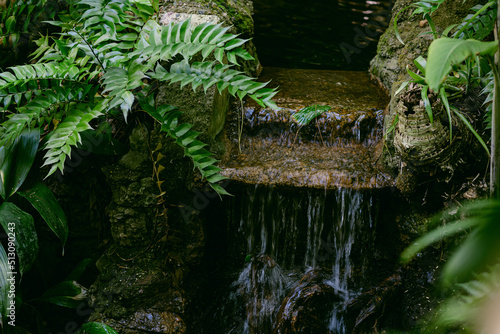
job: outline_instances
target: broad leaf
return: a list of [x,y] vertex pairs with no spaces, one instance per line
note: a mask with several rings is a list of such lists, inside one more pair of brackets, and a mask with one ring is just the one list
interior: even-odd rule
[[297,122],[300,126],[302,126],[307,124],[314,119],[320,115],[324,112],[328,111],[332,108],[329,106],[312,105],[301,109],[301,110],[293,115],[293,117]]
[[18,272],[22,275],[29,269],[37,257],[38,251],[38,240],[32,216],[18,208],[17,206],[9,202],[4,202],[0,207],[0,224],[6,232],[8,237],[14,236],[15,242],[15,248],[19,261],[19,265]]
[[68,227],[66,217],[61,207],[51,190],[46,186],[40,183],[38,183],[31,188],[25,191],[18,193],[23,197],[28,200],[37,211],[38,211],[49,227],[57,236],[61,240],[63,248],[64,247],[68,234]]
[[77,264],[77,265],[66,278],[65,280],[68,281],[74,281],[79,279],[83,272],[94,260],[90,258],[86,258],[82,260]]
[[482,42],[475,40],[464,40],[442,37],[432,42],[430,46],[426,69],[426,81],[429,86],[434,92],[438,92],[442,83],[452,68],[452,64],[459,64],[467,58],[471,56],[480,55],[494,55],[498,47],[498,42]]
[[117,333],[114,329],[109,326],[102,323],[92,322],[83,325],[81,329],[76,333],[81,334],[117,334]]
[[26,130],[22,132],[20,136],[7,146],[0,147],[0,194],[4,200],[8,200],[8,198],[16,192],[25,180],[32,165],[38,148],[40,138],[40,134],[38,128],[33,130]]
[[57,284],[46,291],[38,300],[69,308],[75,308],[79,306],[86,297],[87,292],[85,288],[75,281],[71,281],[67,280]]
[[9,277],[8,273],[12,271],[9,266],[8,259],[7,255],[2,245],[0,243],[0,326],[2,326],[4,319],[6,319],[8,312],[8,308],[12,299],[9,295],[10,285]]
[[435,243],[443,240],[448,237],[458,233],[463,233],[473,227],[477,226],[480,223],[474,219],[469,219],[461,221],[444,225],[429,232],[419,238],[402,253],[401,258],[403,262],[409,261],[425,248]]

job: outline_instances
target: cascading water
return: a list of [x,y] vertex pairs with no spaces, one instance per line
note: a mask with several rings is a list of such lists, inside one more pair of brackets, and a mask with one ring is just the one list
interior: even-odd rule
[[389,250],[397,244],[391,238],[391,224],[382,224],[387,218],[387,210],[383,214],[380,208],[391,201],[387,189],[369,190],[338,189],[332,190],[308,190],[239,185],[231,189],[235,195],[224,209],[227,213],[227,244],[223,253],[218,255],[226,260],[225,279],[211,285],[212,290],[218,284],[210,305],[212,312],[207,312],[202,333],[270,333],[345,333],[350,320],[346,320],[345,305],[362,291],[386,277],[395,259]]
[[[227,190],[235,196],[210,206],[206,214],[212,219],[207,228],[207,250],[203,283],[200,285],[191,334],[283,334],[300,333],[323,334],[346,333],[373,325],[369,318],[379,319],[383,308],[378,301],[378,293],[390,296],[399,281],[393,274],[399,251],[399,235],[395,226],[395,199],[390,192],[395,180],[380,166],[384,112],[388,102],[388,96],[371,81],[369,75],[363,72],[274,68],[264,68],[259,80],[279,86],[279,93],[273,98],[279,109],[263,108],[248,99],[234,108],[227,121],[228,153],[222,164],[222,173],[232,181]],[[371,30],[369,25],[385,17],[383,13],[393,1],[342,1],[326,2],[317,1],[309,9],[317,15],[331,9],[326,18],[334,22],[341,18],[354,22],[353,34],[343,44],[358,41],[358,29]],[[304,2],[295,1],[256,1],[256,11],[259,16],[275,4],[277,17],[260,21],[260,28],[266,27],[266,20],[273,26],[286,26],[285,41],[298,39],[287,30],[301,20]],[[368,61],[330,62],[345,58],[344,50],[327,50],[317,65],[309,57],[289,66],[295,68],[308,64],[307,68],[358,69],[368,67]],[[305,126],[298,125],[292,116],[301,109],[313,105],[329,105],[330,109]],[[272,44],[279,49],[270,53],[285,57],[277,61],[262,56],[264,62],[286,67],[288,52],[281,52],[278,35],[265,33],[256,35],[256,45],[266,46],[263,36],[272,37]],[[319,26],[314,29],[314,38],[326,26],[322,20],[316,20]],[[314,56],[319,53],[299,43],[302,49]],[[299,12],[288,15],[280,9],[294,9]],[[292,20],[291,24],[279,20],[283,15]],[[357,47],[368,51],[369,41]],[[305,40],[314,41],[309,35]]]

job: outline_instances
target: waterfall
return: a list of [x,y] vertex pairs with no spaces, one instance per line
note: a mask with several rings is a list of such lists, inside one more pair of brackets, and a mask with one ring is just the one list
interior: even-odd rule
[[[227,257],[229,265],[227,270],[228,284],[220,290],[221,305],[213,318],[213,322],[223,322],[221,333],[270,334],[285,333],[287,326],[305,326],[309,328],[323,328],[318,333],[346,333],[344,307],[348,301],[357,296],[369,280],[375,279],[373,273],[379,270],[380,262],[375,259],[377,252],[377,228],[380,217],[380,190],[331,189],[327,190],[277,188],[258,186],[241,186],[235,197],[229,200],[225,209],[227,213]],[[314,312],[314,318],[306,312]]]

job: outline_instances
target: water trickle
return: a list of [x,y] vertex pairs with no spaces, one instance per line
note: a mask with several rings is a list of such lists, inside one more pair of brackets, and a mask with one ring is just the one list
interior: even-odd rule
[[[229,260],[226,269],[227,282],[218,294],[221,299],[217,302],[224,306],[222,311],[218,310],[211,318],[222,333],[268,334],[291,333],[292,326],[296,332],[314,329],[314,333],[346,333],[347,325],[344,306],[362,291],[384,277],[391,262],[387,260],[387,249],[380,247],[382,239],[379,221],[384,220],[379,209],[386,194],[384,190],[363,191],[351,189],[324,190],[273,188],[258,186],[241,186],[232,190],[236,196],[227,202],[227,249],[223,256]],[[213,331],[200,331],[205,334]]]
[[[280,110],[262,108],[250,99],[232,115],[229,128],[234,129],[238,127],[234,122],[234,116],[244,114],[244,123],[241,143],[236,142],[237,135],[232,136],[235,140],[226,159],[223,163],[223,174],[231,179],[251,184],[269,184],[285,186],[324,188],[366,188],[390,186],[394,182],[388,173],[384,172],[379,163],[382,151],[383,111],[388,102],[387,96],[370,79],[369,74],[362,72],[297,70],[277,68],[265,68],[259,80],[272,81],[272,85],[278,85],[280,90],[274,99]],[[332,106],[331,110],[322,114],[307,125],[299,127],[292,116],[301,109],[315,104]]]

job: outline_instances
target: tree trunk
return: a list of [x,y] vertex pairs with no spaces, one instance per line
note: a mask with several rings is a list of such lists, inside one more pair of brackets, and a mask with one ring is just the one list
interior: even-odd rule
[[[491,173],[490,177],[491,193],[492,197],[496,198],[500,198],[499,188],[500,186],[500,123],[500,83],[499,58],[500,52],[498,49],[497,51],[493,68],[494,76],[494,95],[492,111],[492,128],[491,151]],[[500,9],[497,12],[497,20],[495,28],[495,38],[498,43],[498,31],[500,24]],[[500,0],[498,0],[499,9],[500,7]]]

